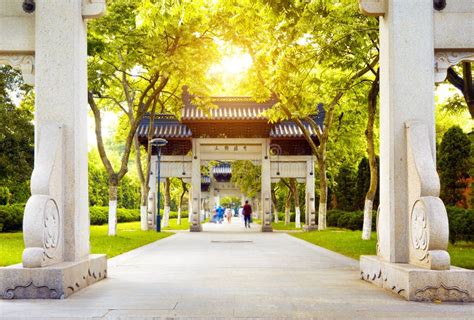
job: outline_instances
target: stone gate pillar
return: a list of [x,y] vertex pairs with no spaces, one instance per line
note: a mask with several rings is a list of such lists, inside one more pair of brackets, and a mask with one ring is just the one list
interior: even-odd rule
[[[362,278],[396,293],[409,300],[419,300],[466,301],[473,300],[473,284],[474,272],[450,266],[450,259],[447,250],[449,229],[446,210],[439,196],[440,183],[436,170],[435,130],[434,120],[435,44],[435,12],[433,0],[360,0],[361,8],[365,13],[380,16],[380,205],[377,223],[377,256],[362,256],[360,262]],[[468,1],[447,1],[448,6],[453,5],[456,13],[474,13],[473,7],[467,8]],[[452,30],[462,33],[461,29],[445,29],[446,34]],[[442,19],[450,19],[446,14]]]
[[[0,55],[15,53],[18,44],[26,46],[18,51],[27,51],[34,55],[35,91],[35,162],[31,182],[31,196],[26,205],[23,224],[25,247],[22,258],[22,265],[0,268],[0,295],[4,298],[63,298],[105,277],[107,270],[106,255],[90,255],[89,240],[87,119],[87,48],[85,19],[100,16],[105,11],[105,1],[57,0],[36,0],[36,12],[26,15],[21,11],[22,1],[12,1],[0,7],[1,37]],[[19,36],[11,39],[10,47],[13,51],[9,52],[8,38],[12,34]],[[23,37],[33,37],[34,41],[25,42]],[[20,32],[27,26],[29,34]],[[35,20],[32,24],[26,22]]]
[[262,221],[262,232],[272,232],[272,225],[271,227],[272,219],[272,212],[271,189],[271,167],[269,151],[269,142],[268,140],[262,145],[261,180],[261,199]]
[[147,229],[152,230],[156,230],[157,201],[157,178],[156,173],[158,160],[156,155],[151,156],[149,184],[148,201],[146,220],[144,223],[142,220],[142,225],[147,225]]
[[202,231],[202,227],[200,219],[201,207],[201,174],[200,147],[199,142],[193,139],[193,147],[192,166],[191,189],[192,195],[191,199],[190,220],[190,232],[198,232]]
[[305,203],[305,224],[303,228],[306,231],[316,230],[317,228],[316,224],[315,201],[315,186],[314,163],[314,159],[306,160],[306,170]]

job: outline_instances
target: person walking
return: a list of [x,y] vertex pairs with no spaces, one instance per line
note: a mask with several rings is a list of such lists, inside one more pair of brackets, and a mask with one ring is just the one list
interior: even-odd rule
[[243,207],[242,214],[243,212],[245,226],[246,228],[250,228],[251,227],[250,224],[252,212],[252,209],[249,203],[248,204],[248,200],[246,200],[244,205]]
[[232,223],[231,222],[232,216],[232,211],[230,207],[227,207],[225,211],[225,215],[227,219],[228,224]]

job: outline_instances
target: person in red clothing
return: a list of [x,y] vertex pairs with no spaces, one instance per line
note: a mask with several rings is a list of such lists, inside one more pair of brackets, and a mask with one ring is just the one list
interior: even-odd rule
[[242,212],[244,217],[245,227],[248,228],[246,227],[250,228],[250,223],[251,219],[252,209],[247,200],[246,199],[245,204],[243,207],[243,211]]

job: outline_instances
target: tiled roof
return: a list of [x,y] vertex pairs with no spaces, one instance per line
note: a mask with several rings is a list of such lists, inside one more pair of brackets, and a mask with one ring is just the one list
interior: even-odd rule
[[[275,124],[271,130],[269,134],[271,138],[297,138],[304,137],[302,130],[292,121],[282,121],[282,122]],[[312,117],[318,126],[322,129],[324,124],[325,112],[324,108],[323,108],[322,104],[318,104],[318,114]],[[307,129],[310,133],[312,137],[316,137],[317,135],[315,131],[312,126],[310,126],[307,122],[303,121],[303,123]]]
[[217,174],[231,174],[232,172],[230,163],[220,163],[212,168],[212,172],[214,175]]
[[205,120],[209,119],[216,120],[263,120],[266,118],[261,115],[272,106],[268,104],[260,104],[248,102],[240,105],[228,105],[215,103],[219,108],[212,108],[208,109],[206,114],[203,110],[192,105],[186,105],[182,111],[182,121],[197,120]]
[[[303,137],[303,133],[301,129],[293,122],[287,121],[283,121],[285,122],[278,123],[274,125],[269,134],[271,138],[298,138]],[[316,133],[311,126],[305,123],[305,127],[310,131],[311,136],[316,137]]]
[[[191,138],[192,134],[191,130],[185,125],[181,123],[174,117],[170,115],[157,115],[154,122],[155,126],[154,137],[167,138]],[[140,137],[147,137],[149,127],[150,119],[147,115],[142,121],[139,126],[137,130],[137,135]]]

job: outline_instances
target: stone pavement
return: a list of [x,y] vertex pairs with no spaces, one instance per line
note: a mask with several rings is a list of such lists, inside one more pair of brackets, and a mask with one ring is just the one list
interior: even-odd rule
[[205,224],[203,233],[181,233],[137,249],[109,260],[109,278],[83,290],[64,300],[0,301],[0,319],[58,319],[84,318],[117,319],[232,318],[305,319],[474,319],[474,304],[440,304],[407,302],[396,296],[359,279],[358,262],[335,253],[281,233],[259,233],[257,224],[250,230],[245,228],[235,219],[231,226],[225,223],[221,225]]

